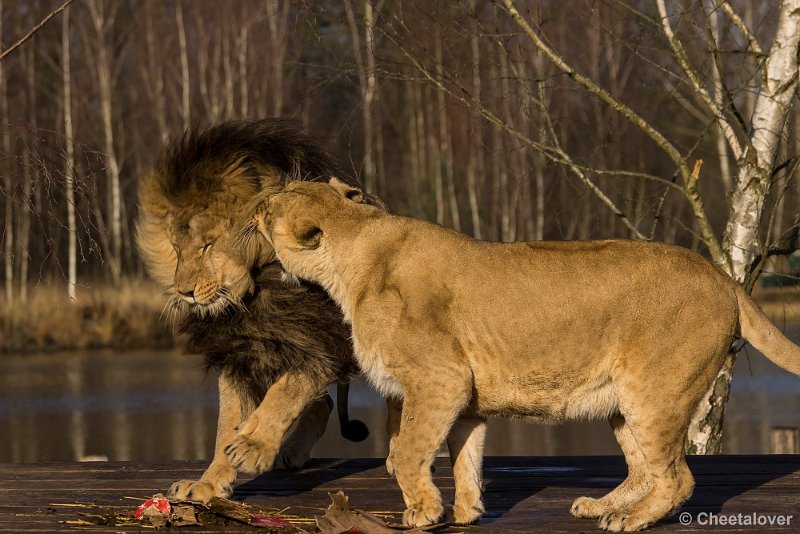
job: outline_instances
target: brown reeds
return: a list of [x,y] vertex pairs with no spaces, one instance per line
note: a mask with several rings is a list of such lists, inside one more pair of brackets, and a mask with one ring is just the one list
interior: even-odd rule
[[30,289],[30,295],[26,303],[0,304],[0,352],[15,352],[109,348],[167,347],[174,344],[173,328],[161,316],[165,300],[158,287],[150,281],[138,279],[127,279],[118,288],[104,283],[85,284],[79,287],[76,301],[70,302],[63,284],[53,285],[44,283]]

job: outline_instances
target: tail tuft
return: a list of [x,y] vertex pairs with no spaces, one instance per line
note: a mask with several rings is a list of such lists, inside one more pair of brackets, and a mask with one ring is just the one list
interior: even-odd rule
[[365,440],[369,435],[369,430],[365,423],[359,420],[350,420],[345,424],[341,424],[341,433],[344,438],[354,442],[360,442]]

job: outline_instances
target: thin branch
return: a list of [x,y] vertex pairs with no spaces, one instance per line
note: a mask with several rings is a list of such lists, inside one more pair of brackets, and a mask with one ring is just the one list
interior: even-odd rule
[[46,24],[54,17],[69,6],[74,0],[65,0],[62,5],[50,13],[35,26],[24,36],[15,43],[0,54],[0,61],[2,61],[9,55],[27,41]]
[[752,51],[761,57],[766,57],[758,42],[755,36],[735,11],[731,5],[725,0],[721,0],[720,6],[732,22],[748,41]]
[[[722,107],[713,99],[704,86],[697,71],[692,66],[686,52],[674,33],[666,8],[664,0],[657,0],[656,2],[661,19],[662,29],[673,51],[674,57],[686,75],[694,91],[717,119],[719,126],[726,138],[735,158],[739,159],[742,153],[742,148],[730,123],[725,117]],[[716,49],[716,41],[711,44]]]

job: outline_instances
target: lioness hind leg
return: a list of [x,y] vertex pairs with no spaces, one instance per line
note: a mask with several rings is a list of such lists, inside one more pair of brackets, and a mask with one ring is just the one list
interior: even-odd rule
[[649,527],[663,517],[678,509],[683,502],[690,496],[693,489],[693,480],[685,462],[683,447],[686,426],[680,422],[670,421],[668,410],[663,411],[661,417],[639,422],[628,417],[625,424],[630,425],[635,441],[641,446],[641,453],[644,458],[648,476],[647,491],[640,499],[624,507],[611,510],[600,518],[599,526],[604,529],[617,532],[622,531],[636,531]]
[[213,460],[199,480],[181,480],[174,483],[167,492],[170,499],[177,500],[189,500],[203,502],[207,502],[214,497],[227,497],[231,494],[232,488],[237,476],[236,470],[230,465],[223,449],[228,445],[235,435],[237,426],[241,421],[243,410],[239,396],[231,379],[222,373],[218,379],[219,395],[219,411],[215,449]]
[[279,454],[274,467],[280,469],[296,470],[302,468],[311,456],[312,449],[325,433],[329,417],[333,407],[333,401],[327,393],[323,397],[314,400],[305,408],[296,422],[294,429],[281,446]]
[[598,518],[614,510],[621,510],[636,502],[645,496],[650,488],[650,482],[645,460],[632,432],[621,415],[615,415],[609,419],[616,438],[623,452],[628,469],[628,475],[622,483],[610,492],[601,498],[580,497],[575,500],[570,510],[573,516],[584,518]]
[[484,511],[484,506],[482,500],[483,485],[482,480],[482,468],[483,450],[486,431],[486,422],[484,418],[463,416],[457,419],[448,435],[447,442],[452,463],[455,482],[455,499],[451,517],[448,513],[448,521],[460,525],[471,524],[479,520]]

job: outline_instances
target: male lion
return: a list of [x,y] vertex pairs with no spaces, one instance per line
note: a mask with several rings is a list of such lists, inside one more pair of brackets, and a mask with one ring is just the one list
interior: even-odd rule
[[286,272],[321,284],[341,307],[353,330],[356,359],[370,380],[385,394],[403,397],[402,423],[394,450],[395,472],[407,506],[403,520],[412,526],[436,522],[443,511],[441,495],[432,482],[429,468],[439,445],[450,432],[456,485],[454,519],[461,524],[477,520],[482,511],[480,470],[485,416],[512,416],[546,423],[589,417],[609,417],[629,468],[627,480],[601,499],[579,497],[572,506],[574,516],[600,518],[600,527],[617,532],[643,529],[677,509],[691,494],[695,483],[684,459],[683,444],[692,413],[719,371],[737,331],[779,366],[800,375],[800,349],[781,334],[737,284],[694,252],[664,244],[635,241],[496,243],[478,241],[428,222],[396,216],[353,201],[360,194],[346,184],[292,183],[271,198],[253,221],[273,247]]
[[[156,167],[139,181],[138,245],[150,275],[166,289],[170,316],[182,315],[181,330],[187,334],[186,349],[191,352],[204,354],[207,367],[219,370],[220,407],[214,459],[199,481],[177,481],[169,491],[172,498],[206,501],[212,497],[229,495],[238,470],[254,474],[275,467],[300,468],[308,458],[312,447],[324,433],[332,404],[325,388],[334,381],[346,381],[358,371],[352,356],[349,328],[343,324],[341,313],[321,288],[308,284],[291,286],[284,283],[271,246],[262,244],[238,247],[235,230],[241,226],[239,218],[247,215],[255,198],[280,190],[287,180],[317,180],[340,175],[331,157],[304,135],[294,123],[276,120],[225,122],[202,132],[191,132],[168,145]],[[357,441],[365,438],[368,430],[360,421],[348,422],[346,412],[346,389],[339,388],[340,421],[344,437]],[[283,440],[296,420],[296,429]]]

